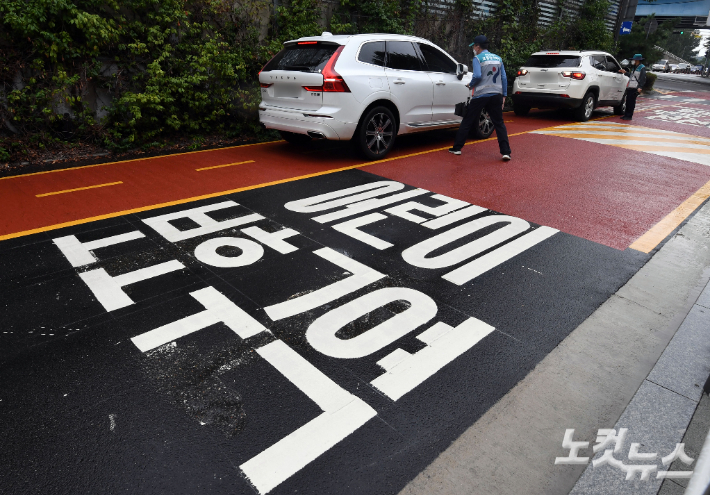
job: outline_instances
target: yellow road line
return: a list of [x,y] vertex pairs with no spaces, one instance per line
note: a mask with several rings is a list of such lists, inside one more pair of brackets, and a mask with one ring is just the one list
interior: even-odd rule
[[[440,151],[448,150],[449,146],[384,159],[310,174],[228,190],[162,203],[115,212],[32,229],[8,234],[0,235],[0,241],[57,229],[130,214],[206,199],[248,190],[256,189],[299,180],[373,165],[377,164]],[[476,144],[497,139],[492,137],[487,139],[470,141],[465,144]],[[509,137],[535,132],[530,130],[517,133],[509,134]],[[545,130],[552,129],[559,126],[554,126],[534,130]],[[593,120],[602,120],[613,115],[600,117]]]
[[15,179],[29,176],[76,170],[118,164],[124,164],[139,161],[157,159],[198,153],[211,152],[230,149],[279,143],[284,142],[283,140],[278,140],[276,141],[272,141],[225,147],[206,150],[201,150],[164,155],[149,157],[130,159],[91,165],[52,170],[5,177],[0,177],[0,180],[4,180]]
[[37,194],[36,197],[43,197],[61,194],[73,192],[78,191],[99,188],[120,184],[124,183],[121,180],[116,182],[108,183],[96,185],[77,188],[58,191],[40,194]]
[[631,244],[630,248],[645,253],[649,253],[674,230],[710,196],[710,182],[708,182],[697,191],[674,210],[639,238]]
[[249,161],[245,161],[233,163],[214,166],[206,167],[195,169],[197,171],[211,170],[212,169],[227,167],[244,164],[249,163],[254,163],[254,160],[247,160]]

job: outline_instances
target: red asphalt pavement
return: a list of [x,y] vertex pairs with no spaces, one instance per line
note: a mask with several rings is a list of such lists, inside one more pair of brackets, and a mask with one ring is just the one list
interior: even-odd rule
[[[357,166],[368,172],[447,195],[623,250],[710,180],[710,167],[605,145],[526,132],[570,122],[552,112],[532,112],[527,118],[505,113],[514,159],[507,163],[501,162],[495,139],[466,145],[462,156],[454,156],[444,151],[427,151],[450,146],[454,133],[444,131],[404,137],[398,141],[395,152],[381,163],[364,163],[345,145],[337,143],[317,143],[311,148],[296,148],[284,142],[270,143],[136,160],[0,179],[0,240],[73,223],[190,199]],[[633,124],[666,129],[665,123],[635,117]],[[113,183],[119,184],[40,197],[42,194]],[[693,127],[670,124],[677,132],[692,133]],[[248,161],[254,162],[200,171],[195,169]],[[604,121],[616,122],[615,116]]]

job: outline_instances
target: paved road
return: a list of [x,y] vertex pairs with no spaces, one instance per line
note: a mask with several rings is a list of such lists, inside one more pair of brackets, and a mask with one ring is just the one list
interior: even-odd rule
[[11,493],[397,493],[492,407],[643,266],[676,229],[710,196],[710,93],[670,93],[656,99],[642,99],[631,126],[602,110],[587,124],[572,123],[556,112],[535,111],[525,118],[506,113],[514,160],[501,163],[495,140],[470,142],[460,157],[448,154],[452,132],[439,132],[400,140],[396,153],[381,162],[362,163],[346,146],[326,142],[300,149],[281,142],[79,168],[0,179],[0,282],[5,306],[0,307],[0,399],[1,485]]

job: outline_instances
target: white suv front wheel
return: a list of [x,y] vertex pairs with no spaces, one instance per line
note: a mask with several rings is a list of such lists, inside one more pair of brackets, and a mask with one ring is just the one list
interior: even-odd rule
[[368,111],[361,120],[354,137],[356,145],[364,156],[368,159],[373,160],[383,158],[393,147],[397,131],[396,126],[396,121],[391,111],[387,108],[383,106],[377,106]]
[[591,116],[595,107],[596,100],[593,92],[589,91],[585,95],[582,101],[582,105],[575,110],[575,120],[582,122],[587,121]]

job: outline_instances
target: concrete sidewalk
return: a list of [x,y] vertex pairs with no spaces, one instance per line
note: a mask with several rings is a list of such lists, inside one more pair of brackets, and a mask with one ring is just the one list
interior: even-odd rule
[[566,457],[570,451],[561,446],[565,429],[575,429],[574,441],[589,441],[589,450],[580,451],[579,457],[592,457],[592,446],[600,429],[626,427],[630,431],[624,447],[615,457],[629,463],[625,456],[631,442],[641,443],[640,452],[659,452],[659,458],[668,454],[682,438],[701,397],[702,386],[710,371],[710,288],[706,288],[710,274],[710,204],[706,204],[678,231],[634,277],[576,329],[524,379],[458,439],[402,491],[402,495],[437,494],[536,494],[657,493],[661,484],[654,472],[648,481],[625,481],[624,473],[609,466],[592,469],[591,464],[555,465],[555,457]]

